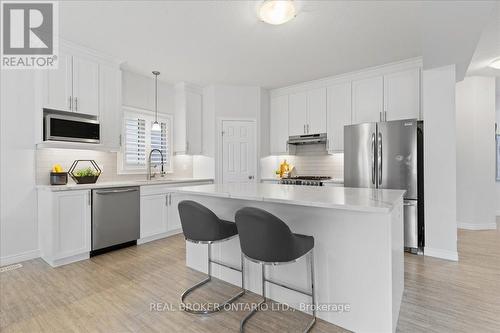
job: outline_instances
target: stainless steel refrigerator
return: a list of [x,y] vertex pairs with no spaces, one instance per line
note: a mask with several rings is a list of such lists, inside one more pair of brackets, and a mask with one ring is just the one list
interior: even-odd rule
[[425,241],[424,237],[423,174],[423,122],[413,119],[362,124],[345,126],[344,131],[344,187],[356,187],[390,189],[401,189],[406,190],[404,201],[404,238],[405,248],[414,253],[422,253]]

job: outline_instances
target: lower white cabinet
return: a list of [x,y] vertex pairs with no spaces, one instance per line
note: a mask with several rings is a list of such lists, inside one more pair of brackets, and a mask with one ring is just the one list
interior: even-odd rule
[[91,248],[91,194],[90,190],[51,191],[40,190],[38,194],[39,239],[41,256],[47,263],[54,267],[80,260],[88,258]]
[[141,198],[140,207],[141,211],[140,224],[140,238],[139,243],[143,243],[166,237],[181,232],[181,224],[178,212],[178,204],[181,199],[172,189],[181,186],[191,186],[207,184],[211,184],[213,181],[207,181],[203,182],[199,182],[170,185],[150,185],[141,187]]

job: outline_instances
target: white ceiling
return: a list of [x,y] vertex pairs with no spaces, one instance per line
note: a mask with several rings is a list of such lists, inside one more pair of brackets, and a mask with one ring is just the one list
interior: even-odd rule
[[[500,69],[494,69],[488,66],[494,59],[500,59],[500,6],[498,6],[497,10],[492,19],[482,34],[474,54],[471,62],[467,71],[467,75],[495,76],[500,77]],[[500,92],[500,87],[497,87],[498,91]]]
[[[299,7],[298,16],[289,23],[279,26],[273,26],[260,22],[255,14],[259,1],[138,1],[132,2],[112,1],[60,2],[60,31],[61,37],[118,57],[126,61],[125,68],[148,75],[154,70],[162,71],[161,79],[170,82],[185,81],[201,84],[233,84],[278,87],[423,55],[426,43],[421,36],[424,31],[427,38],[447,22],[452,22],[457,10],[469,14],[476,14],[474,6],[485,7],[479,2],[465,7],[450,1],[440,2],[392,1],[295,1]],[[474,31],[466,36],[467,43],[451,49],[454,57],[470,58],[473,50],[469,44],[477,42],[479,25],[484,24],[480,11],[474,18],[460,22],[460,29]],[[422,15],[436,4],[440,12],[434,11],[434,25],[428,24]],[[432,40],[445,49],[448,37],[445,33]],[[451,56],[441,51],[439,61],[432,61],[433,55],[428,56],[428,64],[441,63]],[[462,33],[454,27],[453,33]]]

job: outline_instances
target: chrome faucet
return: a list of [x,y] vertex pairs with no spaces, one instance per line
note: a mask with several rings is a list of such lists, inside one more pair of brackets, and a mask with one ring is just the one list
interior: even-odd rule
[[150,180],[155,177],[156,174],[151,174],[151,159],[153,152],[157,151],[160,154],[161,158],[161,174],[160,172],[161,177],[164,177],[165,176],[164,165],[164,158],[162,153],[161,150],[157,149],[152,149],[149,154],[148,158],[147,171],[147,180]]

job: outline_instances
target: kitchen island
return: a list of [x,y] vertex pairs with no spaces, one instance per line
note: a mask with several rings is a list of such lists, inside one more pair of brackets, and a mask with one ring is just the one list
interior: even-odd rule
[[[403,227],[403,197],[404,191],[337,187],[316,187],[270,184],[212,184],[176,188],[176,202],[186,199],[194,200],[210,208],[222,219],[233,220],[236,211],[242,207],[251,206],[266,210],[282,219],[293,232],[313,236],[315,240],[315,263],[316,277],[315,284],[318,309],[317,317],[346,329],[358,332],[395,332],[404,286]],[[311,284],[305,257],[292,264],[268,267],[266,273],[272,280],[284,282],[304,290]],[[266,291],[269,298],[309,313],[311,298],[268,283]],[[212,255],[216,259],[238,266],[240,262],[240,249],[238,237],[213,246]],[[207,273],[207,246],[188,242],[186,246],[186,266]],[[245,288],[260,295],[261,285],[261,265],[245,261]],[[236,285],[241,285],[240,273],[213,264],[212,271],[215,277]]]

